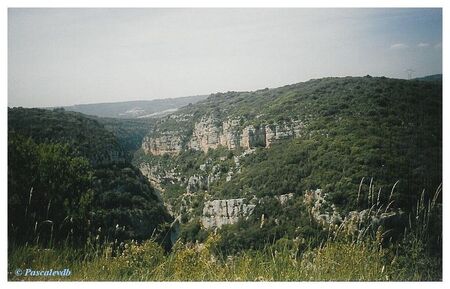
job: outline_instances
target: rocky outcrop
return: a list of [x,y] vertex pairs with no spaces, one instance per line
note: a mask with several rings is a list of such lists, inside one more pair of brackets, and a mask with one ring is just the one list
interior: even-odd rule
[[293,121],[289,123],[285,122],[281,124],[269,125],[265,125],[265,146],[270,147],[274,143],[279,140],[291,138],[300,137],[301,133],[304,128],[304,124],[300,121]]
[[142,144],[142,148],[146,154],[158,155],[169,154],[173,155],[178,153],[182,150],[182,146],[181,137],[177,135],[167,133],[158,137],[145,137]]
[[[251,125],[244,127],[240,127],[240,119],[227,119],[223,122],[210,116],[208,117],[203,117],[199,122],[195,123],[192,132],[185,148],[206,152],[210,149],[215,149],[221,146],[232,150],[240,147],[246,149],[250,149],[258,147],[269,147],[277,141],[284,139],[299,137],[304,127],[301,121],[293,121],[270,125],[261,125],[257,126]],[[162,135],[157,137],[146,137],[143,142],[142,147],[147,154],[159,155],[166,154],[177,154],[183,149],[180,132],[166,132]]]
[[199,122],[195,124],[191,139],[188,144],[188,147],[195,150],[201,150],[206,152],[210,149],[215,149],[221,146],[223,146],[229,149],[234,149],[239,147],[239,140],[240,134],[238,128],[239,120],[235,119],[227,120],[221,123],[219,120],[209,117],[207,118],[202,118]]
[[280,205],[285,205],[286,203],[287,202],[294,197],[294,194],[292,193],[287,193],[289,194],[284,194],[275,196],[275,198],[282,204]]
[[186,188],[186,192],[189,193],[198,192],[196,191],[203,190],[207,190],[208,188],[208,178],[201,176],[194,175],[194,176],[189,177]]
[[239,139],[240,141],[239,122],[241,122],[237,119],[230,119],[225,121],[222,124],[222,133],[220,136],[220,142],[222,146],[226,147],[231,150],[239,147],[240,145]]
[[252,125],[251,125],[244,128],[242,133],[241,140],[241,147],[245,148],[246,149],[250,149],[256,147],[265,147],[266,145],[266,134],[265,127],[259,128],[261,127],[256,127]]
[[303,123],[300,121],[293,121],[291,122],[284,122],[281,124],[270,125],[266,125],[258,127],[251,125],[244,128],[242,134],[241,139],[240,146],[246,149],[249,149],[257,147],[269,147],[277,141],[285,139],[293,138],[301,136],[301,133],[304,127]]
[[195,123],[193,133],[188,145],[189,148],[196,150],[201,150],[205,152],[210,148],[215,149],[220,145],[220,127],[213,122],[213,119],[209,118],[202,118],[200,122]]
[[351,211],[346,214],[341,214],[338,210],[336,206],[328,201],[328,195],[319,189],[316,190],[306,191],[304,195],[303,201],[309,211],[310,218],[325,229],[336,235],[340,234],[347,236],[352,236],[361,239],[369,228],[373,233],[379,231],[388,240],[392,233],[395,231],[403,230],[407,224],[408,219],[405,213],[399,209],[391,209],[389,205],[379,204],[373,204],[370,208],[359,211]]
[[208,229],[213,228],[219,228],[224,225],[229,224],[233,224],[237,223],[240,218],[244,218],[251,215],[256,205],[254,204],[248,204],[244,198],[239,199],[217,200],[209,201],[205,202],[203,210],[203,214],[201,218],[201,222],[204,228]]

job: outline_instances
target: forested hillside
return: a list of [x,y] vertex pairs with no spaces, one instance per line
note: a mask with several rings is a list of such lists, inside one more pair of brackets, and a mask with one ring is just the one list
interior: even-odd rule
[[[422,192],[426,200],[431,199],[442,182],[442,84],[438,82],[367,77],[324,78],[273,89],[265,89],[252,92],[232,92],[213,94],[204,101],[184,108],[173,114],[158,121],[143,143],[141,151],[137,153],[134,161],[162,193],[164,199],[175,215],[180,215],[183,223],[183,237],[192,240],[204,238],[205,226],[226,225],[222,230],[234,232],[225,239],[224,248],[253,248],[284,237],[321,236],[316,229],[305,223],[307,212],[303,207],[305,192],[319,190],[333,210],[329,209],[328,214],[336,213],[342,220],[349,213],[366,209],[374,204],[387,204],[394,200],[389,206],[403,212],[397,221],[396,234],[401,234],[409,212],[413,211]],[[230,200],[237,200],[235,215],[230,214]],[[280,206],[279,198],[289,198],[288,202]],[[255,210],[242,209],[249,205]],[[245,218],[236,217],[248,213]]]
[[[132,119],[99,118],[66,111],[13,108],[8,110],[8,223],[12,268],[18,264],[48,265],[48,260],[59,254],[61,262],[67,262],[77,269],[74,280],[396,280],[442,280],[442,81],[426,79],[405,80],[366,76],[316,79],[283,87],[247,92],[217,93],[159,119]],[[41,247],[52,249],[41,256]],[[76,248],[82,248],[80,260]]]
[[69,113],[62,110],[50,110],[14,108],[8,110],[8,228],[10,245],[31,244],[46,246],[61,244],[83,245],[87,242],[119,242],[132,239],[139,240],[147,239],[153,236],[169,247],[169,227],[171,218],[145,177],[129,163],[122,147],[117,138],[97,121],[77,113]]

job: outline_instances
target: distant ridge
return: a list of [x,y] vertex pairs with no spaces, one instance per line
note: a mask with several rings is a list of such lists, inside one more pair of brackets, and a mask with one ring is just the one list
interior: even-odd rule
[[413,79],[415,80],[428,81],[442,81],[442,74],[433,74],[435,75],[430,75],[418,78]]
[[66,111],[72,111],[94,116],[103,117],[124,118],[129,119],[149,117],[159,117],[175,111],[179,108],[206,99],[208,95],[195,95],[197,96],[192,96],[176,98],[151,100],[133,101],[106,103],[82,104],[63,107]]

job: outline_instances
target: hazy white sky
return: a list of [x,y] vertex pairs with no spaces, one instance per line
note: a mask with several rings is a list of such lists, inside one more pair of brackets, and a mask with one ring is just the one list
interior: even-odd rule
[[201,9],[9,9],[8,32],[8,106],[36,107],[177,97],[233,90],[252,90],[289,84],[327,76],[369,75],[407,78],[406,68],[415,70],[414,76],[442,73],[442,9]]

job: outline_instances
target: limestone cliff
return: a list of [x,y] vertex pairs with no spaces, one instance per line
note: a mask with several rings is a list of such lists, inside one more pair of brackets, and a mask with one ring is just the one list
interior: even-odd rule
[[169,133],[156,137],[150,137],[148,136],[143,139],[142,148],[146,154],[160,155],[167,154],[178,154],[182,149],[181,137],[178,135],[176,135]]
[[[218,228],[222,227],[224,225],[237,223],[242,218],[246,218],[252,214],[255,208],[262,201],[254,196],[249,202],[245,198],[229,199],[219,200],[205,201],[201,218],[202,225],[205,229]],[[294,197],[294,193],[290,193],[274,197],[283,205],[288,201]]]
[[221,128],[216,124],[214,122],[212,118],[202,118],[199,122],[195,123],[193,132],[190,140],[188,144],[188,147],[195,150],[201,150],[205,152],[210,148],[214,149],[218,147],[221,143],[220,142]]
[[195,123],[191,134],[186,136],[189,140],[184,148],[182,144],[180,132],[166,132],[158,137],[147,136],[143,141],[142,147],[145,153],[154,155],[171,154],[178,154],[181,150],[186,149],[200,150],[206,152],[210,149],[215,149],[221,146],[225,147],[231,150],[238,148],[251,149],[257,147],[269,147],[278,140],[299,137],[304,127],[301,121],[287,121],[270,125],[261,125],[257,126],[251,125],[240,127],[240,119],[231,118],[224,121],[208,116]]
[[226,119],[222,124],[222,133],[220,136],[220,142],[222,146],[226,147],[231,150],[236,148],[240,146],[240,144],[239,119]]
[[279,140],[290,138],[300,137],[305,125],[300,121],[293,121],[289,123],[285,122],[280,124],[270,125],[265,125],[265,147],[269,147],[275,142]]
[[256,205],[254,204],[248,204],[243,197],[239,199],[217,200],[209,201],[205,202],[203,210],[203,214],[201,220],[203,227],[207,229],[218,227],[219,228],[224,225],[229,224],[234,224],[241,218],[249,216],[253,211]]

